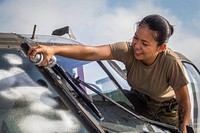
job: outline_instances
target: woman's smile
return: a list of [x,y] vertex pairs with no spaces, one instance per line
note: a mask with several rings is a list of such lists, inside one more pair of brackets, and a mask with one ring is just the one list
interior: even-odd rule
[[136,50],[135,48],[134,53],[136,57],[138,57],[142,55],[143,54],[141,50]]

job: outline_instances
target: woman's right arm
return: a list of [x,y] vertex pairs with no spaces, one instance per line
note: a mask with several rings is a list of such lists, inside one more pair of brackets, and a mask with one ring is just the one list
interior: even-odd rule
[[96,60],[108,60],[113,58],[112,55],[112,53],[109,45],[95,46],[77,45],[71,45],[59,46],[55,46],[37,45],[39,46],[34,46],[29,49],[28,53],[28,57],[33,57],[38,53],[43,53],[44,57],[44,58],[43,62],[38,66],[45,66],[52,57],[55,53],[55,55],[59,55],[70,58],[81,60],[91,60],[89,61]]

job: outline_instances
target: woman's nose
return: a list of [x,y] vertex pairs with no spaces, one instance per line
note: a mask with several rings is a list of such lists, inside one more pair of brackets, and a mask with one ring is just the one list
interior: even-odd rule
[[135,48],[141,48],[141,45],[139,40],[133,40],[132,45],[134,45]]

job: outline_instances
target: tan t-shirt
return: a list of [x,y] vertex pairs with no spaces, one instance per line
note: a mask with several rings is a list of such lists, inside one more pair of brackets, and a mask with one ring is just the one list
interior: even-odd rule
[[164,52],[160,53],[152,65],[148,66],[144,65],[143,63],[135,58],[133,51],[133,49],[130,42],[119,42],[114,44],[110,44],[110,46],[112,53],[114,59],[120,61],[124,63],[127,70],[127,80],[130,86],[140,92],[149,96],[156,101],[161,102],[175,98],[175,94],[173,90],[174,89],[179,89],[186,85],[188,82],[185,76],[182,64],[179,58],[171,49],[167,48]]

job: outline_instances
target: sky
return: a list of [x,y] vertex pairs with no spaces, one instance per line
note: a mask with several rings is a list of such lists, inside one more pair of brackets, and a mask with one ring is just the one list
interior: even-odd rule
[[200,40],[200,0],[194,0],[191,2],[187,0],[137,0],[41,0],[0,0],[0,32],[27,34],[32,34],[33,26],[37,24],[36,34],[41,35],[51,35],[53,30],[66,26],[70,26],[78,41],[79,41],[87,45],[99,45],[130,40],[134,34],[135,28],[135,23],[139,21],[144,17],[150,14],[159,14],[165,17],[173,26],[174,24],[175,31],[167,45],[174,50],[183,54],[187,57],[200,68],[200,48],[199,44]]

